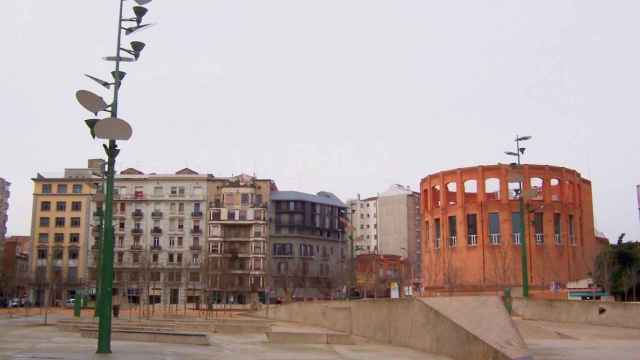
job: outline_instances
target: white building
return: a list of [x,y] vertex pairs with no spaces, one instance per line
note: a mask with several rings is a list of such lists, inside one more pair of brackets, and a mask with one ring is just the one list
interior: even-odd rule
[[358,195],[357,199],[347,201],[347,206],[349,210],[350,221],[352,226],[352,234],[346,234],[353,236],[354,244],[355,255],[380,252],[378,230],[378,197],[373,197],[362,199]]
[[[146,174],[134,169],[126,169],[116,176],[114,187],[114,204],[113,215],[114,237],[114,288],[118,298],[114,301],[137,303],[183,304],[185,302],[194,303],[202,301],[200,270],[203,248],[207,235],[205,212],[207,205],[207,180],[213,175],[199,174],[189,169],[183,169],[174,174]],[[95,240],[99,240],[99,232],[94,232],[92,251],[94,256],[90,256],[90,279],[95,287],[97,245]],[[93,226],[99,225],[99,217],[94,217]]]

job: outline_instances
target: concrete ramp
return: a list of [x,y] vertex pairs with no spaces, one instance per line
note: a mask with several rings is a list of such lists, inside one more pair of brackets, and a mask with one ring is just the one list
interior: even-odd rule
[[[268,317],[275,320],[292,321],[343,332],[372,341],[415,349],[460,360],[484,360],[488,359],[511,360],[523,360],[532,358],[522,338],[506,311],[500,299],[496,297],[454,297],[456,298],[413,299],[392,300],[388,299],[371,300],[297,303],[269,307]],[[256,315],[266,317],[267,313],[263,308]]]
[[525,342],[512,319],[505,309],[500,298],[492,296],[469,296],[465,297],[451,297],[423,298],[419,300],[462,328],[475,337],[479,338],[487,345],[504,355],[509,359],[532,359]]

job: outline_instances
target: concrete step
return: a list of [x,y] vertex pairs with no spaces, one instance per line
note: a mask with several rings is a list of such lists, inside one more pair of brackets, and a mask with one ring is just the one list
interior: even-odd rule
[[[205,333],[199,333],[160,331],[134,330],[121,330],[113,329],[111,336],[112,340],[147,342],[179,344],[202,345],[210,345],[208,335]],[[98,330],[95,328],[81,328],[80,331],[82,337],[87,338],[98,338]]]
[[291,332],[283,332],[277,331],[275,332],[267,332],[265,333],[270,343],[279,344],[319,344],[350,345],[355,345],[356,343],[349,334],[325,333]]

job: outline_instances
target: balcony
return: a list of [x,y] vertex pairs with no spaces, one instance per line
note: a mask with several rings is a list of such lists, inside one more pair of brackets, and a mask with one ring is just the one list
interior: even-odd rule
[[190,250],[195,251],[201,251],[202,249],[202,248],[199,244],[195,244],[191,246],[190,245]]
[[131,250],[134,251],[142,251],[143,249],[142,245],[140,244],[134,244],[131,246]]
[[554,235],[554,240],[555,244],[560,246],[561,244],[562,246],[562,242],[560,234],[556,233]]
[[97,210],[93,212],[93,216],[96,217],[101,217],[103,216],[103,212],[102,209],[97,209]]
[[132,217],[136,220],[141,220],[144,216],[143,212],[141,210],[137,209],[136,210],[132,212]]
[[131,230],[132,235],[142,235],[144,231],[142,230],[144,229],[139,228],[135,228]]
[[457,245],[457,236],[453,235],[449,237],[449,247],[456,247]]
[[575,235],[573,234],[569,234],[569,237],[570,243],[572,246],[576,246],[577,245]]
[[162,234],[162,229],[158,227],[153,227],[151,231],[151,235],[156,236],[158,236]]
[[192,218],[202,218],[203,215],[202,211],[198,210],[196,210],[191,213]]
[[540,245],[544,244],[544,234],[542,233],[536,233],[535,235],[535,239],[536,245]]
[[440,248],[440,244],[441,240],[439,237],[437,237],[434,242],[434,247],[435,249],[439,249]]
[[495,246],[500,245],[500,234],[498,233],[494,233],[489,235],[490,240],[490,244]]
[[198,227],[193,227],[191,230],[191,234],[202,234],[202,229],[201,229]]
[[468,237],[468,246],[473,246],[471,247],[477,246],[478,240],[478,235],[476,234],[469,234]]
[[152,245],[150,249],[152,250],[150,251],[160,251],[162,250],[162,246],[158,245]]
[[163,216],[163,212],[158,210],[154,210],[151,214],[152,219],[161,219]]
[[519,246],[521,245],[521,234],[519,233],[512,233],[512,236],[513,244]]

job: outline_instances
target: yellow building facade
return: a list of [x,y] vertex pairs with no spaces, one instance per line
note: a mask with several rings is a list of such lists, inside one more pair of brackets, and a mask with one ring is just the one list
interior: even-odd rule
[[102,182],[99,169],[66,169],[64,174],[47,176],[39,174],[33,179],[34,185],[32,219],[32,254],[31,259],[32,287],[32,300],[37,304],[58,304],[73,296],[76,290],[87,286],[87,273],[89,236],[91,235],[90,221],[91,217],[91,203],[95,195],[97,186]]

